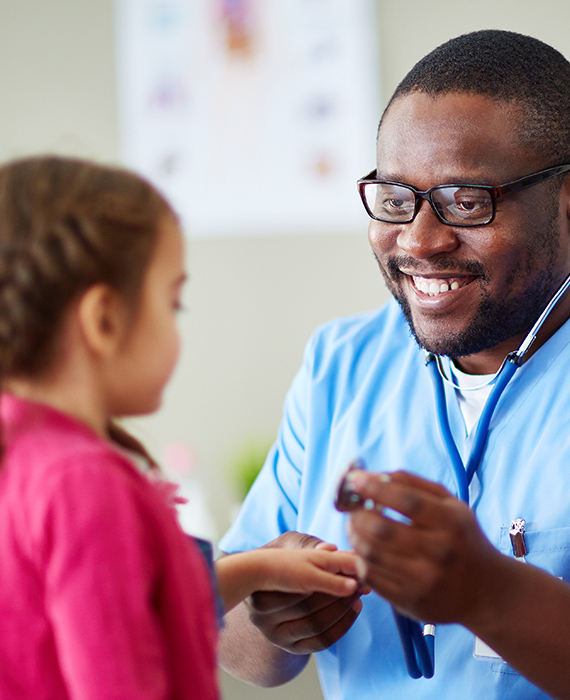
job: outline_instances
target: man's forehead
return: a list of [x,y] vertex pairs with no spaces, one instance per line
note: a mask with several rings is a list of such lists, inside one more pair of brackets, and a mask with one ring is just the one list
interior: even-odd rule
[[394,124],[403,123],[408,127],[413,126],[417,128],[433,128],[437,124],[441,124],[453,131],[467,127],[480,131],[491,123],[500,123],[506,127],[503,120],[507,116],[511,119],[505,133],[511,133],[524,118],[524,113],[520,104],[510,101],[498,100],[484,95],[468,92],[452,92],[434,95],[419,91],[415,91],[398,97],[392,102],[384,115],[379,130],[379,136],[389,128],[393,128]]
[[498,101],[482,95],[455,92],[434,96],[421,92],[413,92],[400,97],[392,103],[383,118],[378,135],[378,170],[406,173],[410,168],[417,170],[430,166],[442,177],[452,178],[464,172],[466,177],[490,177],[496,175],[496,183],[501,182],[536,162],[536,155],[521,145],[519,126],[522,122],[523,114],[518,104]]

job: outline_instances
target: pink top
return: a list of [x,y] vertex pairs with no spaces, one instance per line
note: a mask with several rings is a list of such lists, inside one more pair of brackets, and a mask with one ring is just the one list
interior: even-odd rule
[[208,700],[218,698],[215,647],[217,637],[213,597],[206,565],[198,550],[183,532],[159,490],[121,453],[73,418],[41,405],[2,395],[0,413],[2,418],[1,441],[7,447],[0,471],[0,700],[14,700],[113,700],[181,699]]

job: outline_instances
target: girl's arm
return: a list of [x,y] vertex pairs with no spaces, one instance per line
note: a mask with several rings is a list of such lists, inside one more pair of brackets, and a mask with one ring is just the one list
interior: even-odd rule
[[220,592],[226,613],[254,592],[264,590],[298,593],[322,592],[338,597],[350,596],[356,591],[358,584],[357,560],[352,552],[329,551],[324,547],[320,549],[283,549],[263,548],[224,556],[215,562]]

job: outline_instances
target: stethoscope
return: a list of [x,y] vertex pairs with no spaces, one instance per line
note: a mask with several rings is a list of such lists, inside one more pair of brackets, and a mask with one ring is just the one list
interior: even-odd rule
[[[469,486],[482,457],[491,420],[500,397],[517,369],[523,364],[524,357],[533,343],[540,329],[555,306],[570,286],[570,275],[568,275],[549,302],[517,350],[508,354],[497,372],[490,381],[469,390],[478,389],[490,383],[492,387],[476,427],[472,447],[466,463],[462,459],[450,429],[444,390],[444,381],[459,389],[445,373],[441,357],[430,352],[426,352],[425,363],[429,370],[434,388],[437,414],[442,440],[449,454],[456,478],[459,498],[469,504]],[[433,677],[435,668],[435,625],[422,623],[411,619],[393,608],[394,615],[403,650],[407,672],[413,679]],[[350,490],[349,482],[345,476],[339,487],[336,503],[337,509],[346,511],[363,505],[358,496]],[[350,468],[363,468],[358,459]]]
[[[526,354],[535,340],[540,329],[560,299],[570,286],[570,275],[568,275],[547,305],[517,350],[508,354],[497,372],[489,383],[492,387],[476,427],[472,447],[466,462],[464,463],[451,432],[448,416],[444,388],[444,380],[458,388],[445,374],[441,358],[430,352],[426,353],[425,363],[430,372],[434,388],[438,421],[442,439],[449,454],[456,478],[459,498],[469,504],[469,486],[482,458],[490,423],[499,399],[516,371],[523,363]],[[430,678],[434,675],[435,643],[435,626],[427,623],[422,629],[420,623],[410,619],[394,610],[396,621],[402,644],[407,671],[412,678]],[[471,389],[481,388],[484,384]]]

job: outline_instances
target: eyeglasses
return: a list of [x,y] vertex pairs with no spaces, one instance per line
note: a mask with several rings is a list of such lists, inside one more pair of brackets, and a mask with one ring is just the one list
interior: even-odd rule
[[376,179],[376,170],[358,180],[357,184],[361,198],[367,212],[372,219],[387,223],[411,223],[418,213],[422,200],[428,200],[437,218],[444,224],[461,227],[483,226],[490,223],[495,219],[497,198],[508,192],[517,192],[551,178],[570,171],[570,164],[562,164],[520,178],[498,186],[449,184],[435,186],[425,191],[421,191],[409,185]]

